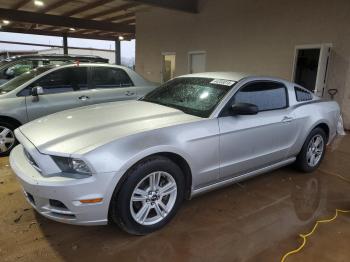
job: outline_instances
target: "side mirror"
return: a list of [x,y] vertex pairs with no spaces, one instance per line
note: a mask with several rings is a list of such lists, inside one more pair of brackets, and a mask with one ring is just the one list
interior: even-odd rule
[[43,88],[39,86],[35,86],[37,87],[33,87],[31,91],[32,96],[37,97],[40,95],[44,94]]
[[258,114],[259,110],[257,106],[253,104],[245,103],[236,103],[231,106],[231,114],[234,115],[254,115]]

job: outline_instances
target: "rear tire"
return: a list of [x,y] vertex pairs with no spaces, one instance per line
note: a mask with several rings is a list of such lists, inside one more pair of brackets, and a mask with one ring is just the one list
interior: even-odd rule
[[18,144],[14,134],[14,130],[18,127],[16,125],[9,123],[0,121],[0,157],[8,156],[13,148]]
[[307,173],[313,172],[318,168],[322,161],[324,157],[326,149],[327,139],[326,133],[323,129],[319,128],[314,128],[311,132],[307,138],[303,146],[301,151],[297,157],[296,163],[296,167],[301,171]]
[[115,192],[112,198],[110,206],[110,219],[117,224],[128,233],[136,235],[145,235],[153,232],[165,226],[175,215],[184,198],[185,186],[184,174],[180,168],[173,162],[167,158],[160,156],[154,156],[143,161],[127,172],[126,179],[121,186],[119,192]]

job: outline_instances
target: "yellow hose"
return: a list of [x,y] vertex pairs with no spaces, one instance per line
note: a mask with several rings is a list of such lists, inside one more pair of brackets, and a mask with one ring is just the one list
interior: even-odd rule
[[307,234],[300,234],[299,236],[303,239],[303,243],[300,246],[300,247],[294,250],[287,253],[282,257],[281,262],[285,262],[288,256],[295,254],[301,251],[304,247],[306,244],[308,236],[309,238],[316,230],[316,229],[320,223],[328,223],[333,221],[337,218],[339,213],[350,213],[350,210],[344,210],[336,209],[336,214],[330,219],[325,220],[321,220],[317,221],[312,230]]
[[[336,209],[336,213],[335,214],[331,219],[321,220],[317,221],[314,226],[312,230],[307,234],[302,234],[298,235],[302,238],[303,241],[301,245],[298,248],[287,253],[282,257],[281,262],[285,262],[288,256],[295,254],[301,251],[305,246],[307,242],[307,238],[311,236],[316,230],[319,224],[324,223],[328,223],[333,221],[337,218],[339,213],[350,213],[350,210],[344,210]],[[350,180],[340,175],[336,174],[329,174],[335,176],[345,181],[350,183]]]

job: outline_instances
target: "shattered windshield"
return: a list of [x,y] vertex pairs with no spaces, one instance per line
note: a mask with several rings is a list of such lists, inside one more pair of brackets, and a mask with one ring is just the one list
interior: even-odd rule
[[152,92],[145,96],[142,100],[143,101],[154,103],[178,109],[188,114],[189,114],[205,118],[209,117],[219,103],[222,99],[234,85],[235,81],[215,79],[211,78],[185,77],[187,78],[177,78],[166,83]]

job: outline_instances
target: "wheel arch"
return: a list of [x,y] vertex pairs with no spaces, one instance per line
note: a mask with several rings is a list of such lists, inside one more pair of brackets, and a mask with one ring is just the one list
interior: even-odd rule
[[192,186],[192,170],[187,160],[179,154],[177,153],[165,151],[163,152],[158,152],[154,153],[142,158],[137,161],[131,166],[126,170],[119,180],[116,185],[109,204],[108,217],[110,222],[111,220],[110,209],[113,197],[117,195],[118,195],[122,186],[126,180],[129,172],[138,165],[142,162],[152,157],[160,156],[165,157],[169,159],[178,165],[181,170],[182,170],[185,177],[185,199],[189,199],[191,198]]
[[327,143],[329,142],[330,134],[330,129],[328,125],[329,124],[324,123],[326,122],[323,122],[319,123],[315,126],[313,127],[311,131],[317,128],[318,128],[322,129],[325,133],[326,135]]
[[185,198],[188,199],[191,197],[192,179],[192,171],[190,166],[188,162],[180,155],[175,153],[169,152],[162,152],[160,153],[155,154],[152,156],[163,156],[171,160],[179,166],[179,167],[182,171],[185,177]]
[[22,124],[21,122],[16,119],[15,118],[6,116],[0,115],[0,121],[8,122],[15,125],[17,127],[21,126]]
[[165,157],[171,160],[176,164],[178,165],[181,170],[182,170],[185,177],[186,187],[186,198],[190,198],[192,185],[192,170],[189,163],[188,162],[184,157],[177,153],[170,151],[158,151],[160,152],[155,152],[136,160],[125,169],[126,170],[122,176],[119,180],[116,186],[116,190],[118,191],[125,180],[126,180],[128,172],[134,168],[142,162],[143,162],[152,157],[161,156]]

